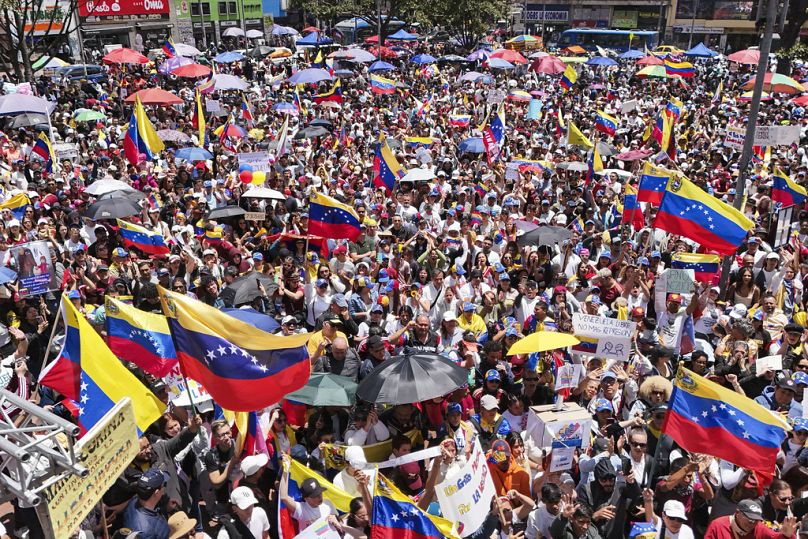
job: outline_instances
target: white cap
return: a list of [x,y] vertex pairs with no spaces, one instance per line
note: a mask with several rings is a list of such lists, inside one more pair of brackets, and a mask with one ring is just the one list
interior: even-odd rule
[[203,252],[203,257],[209,255],[214,255],[215,257],[216,253],[215,250],[211,249],[205,249]]
[[771,252],[766,255],[766,259],[770,259],[779,260],[780,258],[780,256],[775,252]]
[[679,519],[686,520],[687,518],[684,505],[680,501],[674,500],[669,500],[664,503],[663,510],[664,515],[670,518],[675,518]]
[[494,396],[490,395],[484,395],[480,401],[480,405],[481,409],[487,410],[491,410],[498,409],[499,406],[497,400]]
[[459,222],[456,221],[450,225],[447,230],[450,232],[460,232],[460,226]]
[[263,453],[258,453],[260,454],[251,455],[244,458],[241,463],[241,471],[246,476],[251,476],[257,472],[268,463],[268,456]]
[[747,307],[743,304],[739,303],[734,306],[729,314],[730,318],[737,320],[745,318],[747,315],[748,311]]
[[567,216],[564,214],[559,214],[555,216],[554,217],[554,221],[555,221],[557,225],[566,225],[567,223]]
[[351,446],[346,447],[344,456],[345,462],[355,469],[363,469],[367,463],[367,460],[362,446]]
[[443,321],[446,322],[453,321],[457,321],[457,317],[453,311],[449,310],[444,312],[442,318]]
[[245,510],[249,507],[256,505],[258,502],[250,488],[241,486],[243,487],[238,487],[233,490],[230,497],[230,502],[235,505],[240,509]]

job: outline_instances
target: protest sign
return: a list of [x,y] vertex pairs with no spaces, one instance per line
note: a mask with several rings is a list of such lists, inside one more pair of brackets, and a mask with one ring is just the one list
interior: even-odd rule
[[251,166],[253,172],[258,171],[262,171],[267,172],[271,171],[272,165],[272,161],[269,153],[265,151],[258,151],[260,152],[238,153],[238,162],[240,166],[245,164]]
[[573,463],[573,459],[575,451],[575,447],[569,446],[571,447],[557,447],[552,449],[550,467],[549,471],[550,473],[572,469]]
[[726,133],[723,145],[738,150],[742,150],[744,142],[745,136],[745,128],[732,127],[728,127]]
[[327,521],[327,517],[320,517],[298,534],[294,539],[341,539],[340,535]]
[[130,399],[125,398],[104,416],[79,442],[76,448],[76,455],[89,472],[87,476],[69,475],[42,491],[43,503],[36,507],[47,538],[66,539],[72,536],[82,522],[137,454],[139,449],[133,409]]
[[245,212],[244,219],[248,221],[263,221],[267,218],[265,212]]
[[626,114],[638,108],[638,100],[628,100],[623,103],[621,107],[621,114]]
[[636,327],[636,323],[623,320],[618,320],[601,316],[578,313],[573,313],[573,325],[576,337],[577,335],[599,339],[605,337],[630,339],[632,333]]
[[436,493],[441,510],[445,519],[457,523],[461,537],[467,537],[478,531],[489,514],[491,500],[497,494],[486,462],[486,458],[480,446],[479,441],[475,440],[475,444],[467,462],[459,472],[447,478],[436,486]]
[[[800,138],[800,126],[764,126],[758,125],[755,129],[754,144],[760,146],[787,146],[798,142]],[[728,127],[723,145],[739,150],[743,148],[746,132],[746,128],[734,127]]]
[[689,294],[693,293],[695,278],[694,270],[690,269],[667,269],[667,293]]
[[19,282],[19,293],[21,297],[43,294],[60,288],[60,284],[57,279],[52,265],[49,248],[49,243],[44,241],[35,241],[11,248],[11,253],[14,259]]
[[506,93],[500,90],[493,89],[488,92],[486,102],[489,104],[498,104],[504,102],[506,98]]
[[195,404],[197,404],[211,399],[211,397],[203,386],[196,381],[184,378],[180,369],[179,364],[176,364],[165,378],[168,394],[169,401],[173,401],[183,396],[188,399],[186,391],[186,379],[188,388],[190,388],[190,400]]
[[212,99],[207,99],[205,102],[206,112],[215,113],[220,112],[220,101]]
[[71,143],[54,143],[52,146],[55,154],[58,161],[68,160],[73,161],[79,157],[79,153],[77,144]]
[[610,360],[628,361],[630,359],[631,343],[630,339],[609,337],[603,337],[598,340],[595,355]]
[[576,388],[582,372],[583,366],[579,364],[565,364],[559,368],[555,386],[556,390],[567,388]]
[[755,363],[755,370],[759,375],[767,371],[777,372],[783,369],[783,355],[773,355],[760,358],[758,358]]

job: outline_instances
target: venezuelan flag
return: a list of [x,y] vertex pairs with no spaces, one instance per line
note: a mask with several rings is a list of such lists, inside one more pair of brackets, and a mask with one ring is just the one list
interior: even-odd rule
[[637,189],[627,183],[624,190],[624,196],[622,213],[621,218],[621,224],[632,224],[635,230],[641,230],[645,225],[645,220],[643,212],[637,199]]
[[658,214],[654,222],[654,226],[670,233],[687,237],[705,248],[726,255],[733,254],[746,237],[747,231],[754,227],[754,223],[738,210],[708,194],[684,177],[669,180]]
[[677,374],[667,416],[662,431],[670,436],[685,450],[695,453],[706,453],[753,471],[764,486],[772,481],[777,454],[789,428],[788,423],[784,420],[750,399],[698,375],[689,370],[680,367]]
[[675,98],[671,98],[666,105],[665,113],[674,118],[674,121],[678,121],[681,115],[684,106],[682,102]]
[[503,105],[501,103],[493,117],[482,130],[482,137],[489,165],[499,161],[501,157],[501,152],[505,138],[505,113]]
[[471,122],[471,116],[469,115],[458,114],[454,114],[449,116],[449,121],[452,126],[465,128],[470,126]]
[[242,99],[241,109],[242,117],[245,121],[249,127],[253,127],[254,119],[253,109],[251,104],[244,93],[242,91],[241,95]]
[[618,123],[616,119],[602,111],[598,110],[595,123],[595,129],[610,136],[614,136]]
[[658,207],[661,203],[668,181],[672,175],[670,171],[646,162],[640,180],[638,194],[637,198],[638,202],[648,202]]
[[204,233],[204,239],[211,243],[220,243],[223,239],[223,233],[221,227],[215,227],[211,229],[206,229]]
[[166,376],[177,363],[176,351],[172,342],[167,320],[164,316],[144,311],[107,296],[105,305],[106,317],[107,342],[111,351],[119,358],[124,361],[132,362],[145,371],[158,377]]
[[43,160],[45,169],[49,172],[53,172],[53,166],[56,161],[54,150],[49,139],[44,132],[41,132],[31,150],[31,153],[38,156]]
[[773,176],[773,182],[771,198],[774,202],[778,202],[785,206],[791,206],[801,204],[805,201],[808,194],[805,188],[795,182],[779,168],[775,168]]
[[482,216],[480,212],[475,211],[471,213],[470,220],[470,224],[471,226],[480,225],[482,222]]
[[293,103],[295,107],[299,114],[307,114],[307,111],[299,94],[298,88],[296,85],[293,95]]
[[575,352],[594,355],[596,352],[598,343],[597,339],[588,338],[584,337],[576,337],[581,341],[577,344],[571,347],[572,351]]
[[146,254],[154,256],[161,256],[169,253],[169,249],[162,235],[158,234],[140,226],[119,219],[117,221],[120,234],[126,247],[133,247],[141,251]]
[[475,183],[474,188],[475,192],[478,194],[481,199],[484,199],[487,194],[488,194],[489,190],[484,184],[479,183]]
[[56,360],[42,371],[38,382],[57,391],[67,398],[77,402],[78,410],[78,422],[83,435],[89,430],[125,396],[131,400],[139,433],[145,431],[163,412],[165,405],[128,370],[113,354],[102,339],[70,301],[65,298],[61,305],[66,334],[62,350]]
[[373,531],[372,535],[373,539],[455,539],[459,537],[453,523],[445,519],[428,514],[415,505],[411,499],[399,491],[396,486],[381,474],[377,472],[373,498],[371,525]]
[[351,207],[325,195],[313,192],[310,197],[310,205],[308,229],[308,234],[333,239],[348,239],[355,242],[361,232],[359,217]]
[[373,167],[374,170],[373,181],[374,186],[385,188],[388,194],[392,192],[397,182],[407,174],[398,161],[387,143],[383,133],[376,146]]
[[150,208],[155,209],[162,209],[163,205],[162,201],[158,193],[151,192],[147,198]]
[[281,400],[286,394],[302,387],[307,381],[311,370],[306,345],[309,336],[305,334],[283,337],[269,334],[199,301],[159,288],[161,298],[180,365],[188,377],[202,384],[217,403],[230,410],[247,412],[262,409]]
[[434,142],[434,139],[430,137],[406,137],[405,141],[412,148],[424,147],[427,148],[431,146]]
[[343,97],[341,83],[340,79],[337,79],[330,90],[322,94],[318,94],[314,96],[313,101],[318,104],[326,102],[343,103]]
[[197,144],[203,148],[208,142],[206,126],[206,122],[204,114],[204,108],[201,99],[200,90],[196,88],[195,95],[195,104],[194,113],[192,117],[192,124],[198,131],[198,137]]
[[695,76],[695,69],[692,63],[686,62],[678,62],[667,59],[664,62],[666,73],[668,76],[677,75],[683,78],[690,78]]
[[376,75],[371,75],[371,92],[377,94],[384,94],[388,95],[396,93],[396,81]]
[[164,53],[167,58],[172,58],[177,55],[176,49],[172,39],[170,39],[163,44],[162,49]]
[[517,167],[520,172],[533,172],[538,174],[543,172],[547,172],[551,171],[551,165],[546,161],[522,159],[512,159],[509,164]]
[[144,154],[147,160],[151,160],[160,152],[164,150],[164,144],[157,134],[153,126],[147,116],[138,96],[135,105],[123,143],[125,156],[131,164],[138,164],[140,154]]
[[585,180],[585,184],[588,186],[594,178],[596,173],[602,171],[604,168],[602,160],[598,150],[597,145],[594,145],[587,161],[588,169]]
[[559,84],[564,91],[568,91],[575,83],[578,77],[577,73],[571,64],[568,64],[560,80]]
[[580,216],[573,220],[571,224],[571,228],[575,231],[580,234],[584,232],[584,223],[583,219]]
[[674,269],[693,269],[696,281],[712,283],[719,271],[721,259],[718,255],[691,253],[675,253],[672,257],[672,262],[671,267]]
[[629,533],[629,539],[655,539],[657,536],[657,531],[655,525],[647,522],[637,522],[633,523]]
[[21,220],[24,216],[25,209],[27,208],[31,201],[25,193],[18,193],[0,204],[0,210],[10,210],[16,219]]

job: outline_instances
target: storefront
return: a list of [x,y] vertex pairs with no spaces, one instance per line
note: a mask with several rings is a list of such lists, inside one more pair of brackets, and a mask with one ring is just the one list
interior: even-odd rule
[[575,5],[572,9],[572,14],[571,27],[576,28],[586,27],[589,28],[609,28],[611,15],[611,8],[607,6],[583,5]]
[[622,29],[631,30],[635,29],[646,30],[658,30],[664,26],[666,6],[663,4],[658,7],[654,6],[643,7],[639,6],[617,5],[613,7],[610,27],[613,29]]
[[542,23],[544,23],[546,36],[555,33],[569,27],[570,21],[570,6],[566,4],[527,4],[524,12],[524,20],[527,25],[528,33],[533,34],[541,34]]
[[118,44],[128,47],[138,48],[142,45],[146,49],[161,46],[170,35],[174,25],[171,19],[169,0],[89,0],[85,2],[80,2],[78,8],[82,23],[81,30],[89,47]]
[[754,25],[758,3],[754,0],[677,0],[674,11],[675,19],[672,24],[672,39],[675,44],[684,47],[701,42],[719,51],[736,50],[759,44]]

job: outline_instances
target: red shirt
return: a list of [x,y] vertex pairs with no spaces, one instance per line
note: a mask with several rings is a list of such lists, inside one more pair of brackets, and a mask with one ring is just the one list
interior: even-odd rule
[[730,516],[725,516],[717,519],[710,524],[705,534],[704,539],[785,539],[785,536],[770,529],[761,523],[757,525],[752,533],[736,538],[733,534],[730,524]]

